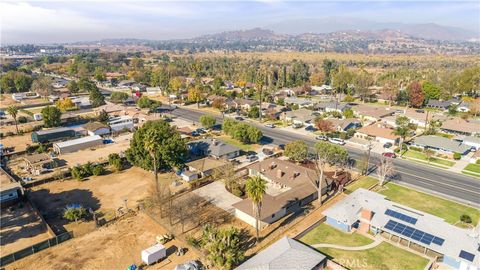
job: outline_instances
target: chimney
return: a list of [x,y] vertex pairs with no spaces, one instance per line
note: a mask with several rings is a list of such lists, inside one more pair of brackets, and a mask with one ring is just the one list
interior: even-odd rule
[[293,174],[293,179],[294,179],[300,175],[300,173],[295,171]]
[[278,169],[277,172],[277,177],[280,178],[282,177],[284,173],[283,172],[281,169]]

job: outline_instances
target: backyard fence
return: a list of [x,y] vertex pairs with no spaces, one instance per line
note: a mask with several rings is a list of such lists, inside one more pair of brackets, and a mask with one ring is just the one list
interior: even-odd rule
[[66,232],[59,235],[31,246],[0,258],[0,267],[4,267],[6,265],[36,253],[43,250],[64,242],[74,237],[73,232]]

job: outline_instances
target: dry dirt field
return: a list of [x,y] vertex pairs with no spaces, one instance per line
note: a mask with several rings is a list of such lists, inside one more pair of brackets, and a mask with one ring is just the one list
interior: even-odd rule
[[17,204],[1,211],[0,226],[0,248],[1,246],[0,252],[2,255],[7,255],[53,237],[48,234],[44,224],[36,213],[28,203],[24,203],[20,209],[19,204]]
[[[117,209],[125,206],[124,200],[127,199],[127,206],[133,208],[137,206],[138,202],[148,196],[154,181],[153,174],[137,167],[133,167],[118,173],[112,173],[104,176],[92,177],[84,181],[70,180],[52,182],[33,187],[29,197],[35,203],[46,219],[49,224],[56,233],[60,232],[73,230],[76,235],[83,234],[92,230],[95,227],[93,221],[83,222],[78,224],[72,223],[67,223],[62,217],[62,213],[67,204],[75,203],[79,203],[87,208],[91,208],[95,211],[109,217],[114,217]],[[159,178],[171,178],[166,174],[162,174]]]
[[[134,263],[138,265],[141,263],[141,250],[147,248],[155,243],[155,236],[166,233],[165,229],[155,222],[145,214],[139,212],[139,214],[125,218],[115,223],[97,230],[86,235],[67,241],[64,243],[25,258],[9,265],[5,269],[87,269],[91,270],[96,269],[124,269],[128,266]],[[167,259],[147,268],[150,269],[172,269],[178,264],[191,260],[199,258],[199,255],[190,250],[184,256],[178,256],[174,254],[177,247],[185,247],[186,245],[175,239],[165,244],[168,256]]]
[[1,139],[1,143],[6,147],[14,147],[14,151],[24,151],[27,147],[27,145],[33,144],[31,140],[31,135],[32,134],[28,133],[27,134],[16,136],[11,136],[5,137]]

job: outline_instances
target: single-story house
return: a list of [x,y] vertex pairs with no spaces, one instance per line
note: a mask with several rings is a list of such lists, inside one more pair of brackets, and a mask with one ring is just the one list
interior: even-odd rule
[[244,111],[248,111],[255,106],[258,106],[258,101],[250,99],[237,98],[233,100],[233,102],[235,105],[236,109],[240,109]]
[[480,134],[480,121],[476,120],[465,120],[461,118],[457,117],[453,118],[451,118],[444,121],[440,129],[444,132],[449,133],[460,135],[473,136],[477,134]]
[[313,102],[311,100],[303,98],[289,97],[288,97],[284,99],[284,104],[287,105],[296,105],[300,108],[303,108],[313,106]]
[[463,144],[460,142],[454,140],[439,136],[432,135],[423,136],[417,137],[413,140],[412,145],[426,149],[431,149],[443,154],[446,154],[451,156],[455,153],[459,153],[462,155],[469,153],[472,147],[468,145]]
[[82,128],[85,129],[90,136],[97,135],[101,135],[99,136],[110,134],[110,128],[108,125],[98,122],[90,122],[88,123],[83,125]]
[[335,130],[341,132],[345,132],[349,130],[350,129],[357,129],[361,127],[361,121],[355,118],[340,119],[334,118],[330,118],[332,119],[324,119],[331,122],[334,129]]
[[346,110],[351,108],[351,107],[348,103],[336,102],[321,102],[323,103],[319,103],[315,104],[314,109],[315,110],[326,112],[335,112],[342,113]]
[[325,84],[321,86],[311,86],[311,88],[312,90],[310,94],[313,95],[325,94],[329,94],[331,93],[333,89],[330,85],[325,85]]
[[474,150],[480,150],[480,137],[468,136],[464,137],[461,140],[464,145],[467,145],[472,147],[476,149]]
[[39,175],[46,170],[51,169],[54,167],[54,163],[52,157],[47,154],[43,153],[38,153],[36,154],[29,155],[22,157],[22,158],[25,168],[30,174],[35,175]]
[[393,134],[393,129],[392,129],[387,126],[382,124],[375,123],[367,126],[364,126],[356,131],[355,136],[355,137],[363,139],[370,139],[368,138],[374,139],[374,140],[384,144],[386,143],[390,143],[394,145],[398,143],[400,137],[396,135]]
[[192,141],[187,144],[190,154],[197,156],[209,156],[213,157],[217,159],[231,159],[239,156],[241,149],[237,147],[217,139],[208,138]]
[[305,89],[302,87],[296,87],[294,88],[289,88],[281,89],[276,92],[275,93],[276,96],[280,96],[293,97],[300,95],[302,95],[306,93]]
[[83,109],[84,108],[89,108],[91,107],[91,103],[89,97],[90,96],[77,96],[79,97],[74,97],[71,99],[74,104],[79,108]]
[[407,109],[402,111],[404,113],[397,113],[394,115],[381,118],[382,122],[386,123],[396,128],[396,124],[395,122],[397,117],[401,116],[405,116],[409,118],[411,124],[417,125],[417,127],[423,129],[427,126],[429,122],[433,120],[438,120],[443,121],[447,118],[443,115],[438,113],[425,111],[421,110]]
[[429,108],[434,108],[439,109],[446,110],[452,105],[457,105],[461,103],[462,102],[458,99],[442,100],[430,99],[427,104],[426,106]]
[[72,140],[56,143],[53,146],[54,151],[58,154],[63,154],[70,153],[89,148],[98,146],[103,144],[103,139],[102,137],[98,135],[93,135],[95,136],[87,136]]
[[446,222],[438,217],[391,201],[381,194],[361,188],[355,191],[347,197],[322,212],[326,217],[326,224],[349,233],[354,228],[365,233],[371,233],[375,235],[380,235],[391,241],[409,243],[404,247],[416,250],[422,250],[426,254],[456,269],[479,269],[480,261],[478,238],[474,237],[472,230],[461,228]]
[[[259,224],[261,229],[271,224],[280,219],[289,213],[296,211],[317,198],[318,194],[312,183],[319,176],[315,170],[304,166],[298,165],[292,162],[275,158],[269,158],[264,160],[250,165],[246,167],[250,176],[259,176],[267,181],[267,191],[263,197],[261,214]],[[232,205],[235,209],[235,216],[253,227],[256,223],[255,214],[252,208],[252,201],[248,198]],[[333,180],[332,176],[334,172],[326,172],[323,185],[322,194],[324,194],[336,185],[339,186],[349,181],[348,177],[344,174],[339,175],[337,179]]]
[[361,104],[352,108],[352,109],[354,113],[357,117],[362,118],[370,122],[376,122],[385,117],[393,115],[396,111],[392,109],[387,107],[379,106],[375,106],[365,105]]
[[314,270],[318,270],[325,269],[327,260],[326,256],[314,249],[294,239],[285,236],[243,263],[234,270],[284,270],[291,269]]
[[316,116],[315,116],[313,111],[308,109],[302,108],[301,109],[289,111],[282,113],[282,117],[281,115],[282,120],[296,124],[307,125],[311,125]]
[[228,163],[226,161],[213,158],[209,157],[204,158],[200,159],[187,163],[186,164],[188,170],[183,171],[181,175],[182,179],[186,181],[190,181],[208,176],[212,174],[214,170],[222,167]]
[[160,94],[162,93],[162,89],[158,86],[154,87],[146,87],[146,89],[145,89],[147,94],[150,95]]

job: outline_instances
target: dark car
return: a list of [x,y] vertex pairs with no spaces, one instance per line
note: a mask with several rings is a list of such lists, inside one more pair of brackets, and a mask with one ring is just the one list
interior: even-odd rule
[[396,154],[392,152],[386,152],[382,154],[384,157],[392,158],[396,158]]
[[393,146],[392,143],[388,142],[384,144],[383,147],[385,148],[389,148]]
[[243,117],[238,116],[234,118],[236,119],[235,120],[239,121],[243,121],[244,120]]
[[311,132],[317,131],[318,130],[314,127],[312,126],[309,126],[305,127],[305,130]]

